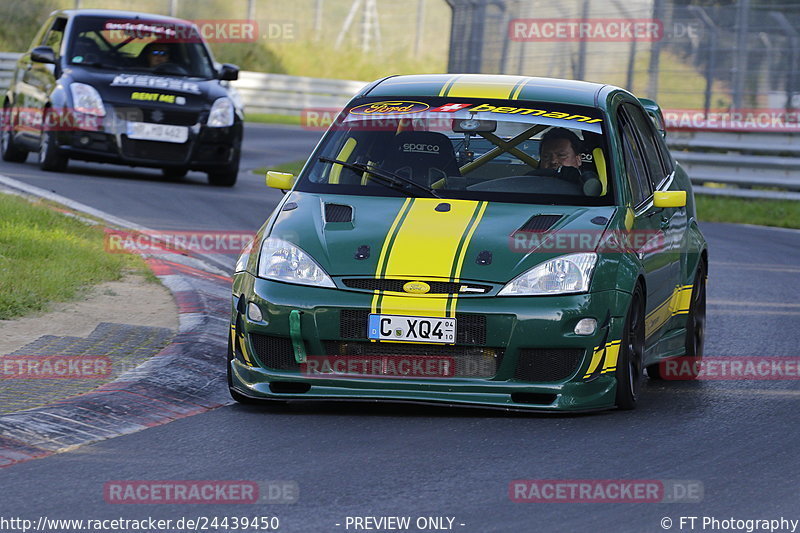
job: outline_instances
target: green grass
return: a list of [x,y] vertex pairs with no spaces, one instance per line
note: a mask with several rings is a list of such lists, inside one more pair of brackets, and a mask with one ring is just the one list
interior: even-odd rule
[[277,114],[255,113],[245,113],[245,122],[267,123],[278,124],[301,125],[301,119],[300,115],[283,115]]
[[788,200],[762,200],[696,195],[696,206],[698,217],[701,221],[716,222],[741,223],[789,228],[800,228],[800,202]]
[[294,174],[296,176],[299,174],[306,162],[306,159],[296,161],[282,164],[259,168],[252,171],[255,174],[264,176],[268,170],[290,173]]
[[145,274],[149,271],[138,256],[127,254],[111,254],[104,251],[104,234],[101,227],[96,227],[54,211],[43,204],[33,204],[22,198],[0,194],[0,319],[8,319],[46,310],[51,302],[69,301],[81,296],[89,287],[100,282],[119,279],[125,272],[132,271]]

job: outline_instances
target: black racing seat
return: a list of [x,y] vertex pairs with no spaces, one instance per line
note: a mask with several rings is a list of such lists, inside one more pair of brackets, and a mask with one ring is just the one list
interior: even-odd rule
[[446,177],[459,177],[460,173],[452,143],[448,137],[442,133],[436,132],[409,132],[397,133],[388,149],[381,168],[413,180],[423,185],[428,186]]

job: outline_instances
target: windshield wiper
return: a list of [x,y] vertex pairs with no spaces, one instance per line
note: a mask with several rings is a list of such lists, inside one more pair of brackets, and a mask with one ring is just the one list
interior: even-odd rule
[[392,172],[364,164],[347,162],[336,159],[320,156],[318,159],[323,162],[338,164],[344,167],[359,171],[368,173],[378,178],[377,182],[388,186],[392,189],[411,194],[402,184],[407,184],[423,191],[433,197],[441,199],[441,197],[432,189]]

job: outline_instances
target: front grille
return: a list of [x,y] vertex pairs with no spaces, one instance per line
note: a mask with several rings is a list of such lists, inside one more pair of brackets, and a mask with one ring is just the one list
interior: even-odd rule
[[160,109],[143,109],[145,122],[151,122],[163,124],[190,126],[195,125],[199,119],[199,113],[195,111],[180,111]]
[[363,339],[367,338],[368,317],[370,313],[368,310],[342,310],[340,316],[340,337],[344,339]]
[[187,126],[192,126],[201,121],[201,113],[197,111],[174,110],[163,108],[157,108],[125,107],[119,106],[115,108],[115,113],[118,119],[128,121],[143,122]]
[[581,363],[585,350],[581,348],[569,349],[541,348],[521,348],[519,352],[518,359],[514,375],[514,379],[522,381],[539,382],[546,382],[559,381],[569,378],[576,370]]
[[[351,288],[374,291],[378,290],[396,292],[405,292],[403,286],[410,281],[418,281],[410,279],[387,279],[365,278],[350,278],[343,280],[344,285]],[[481,294],[490,291],[492,286],[467,283],[425,281],[430,287],[428,294]]]
[[133,140],[123,137],[122,144],[122,151],[124,156],[135,158],[161,161],[180,162],[186,159],[190,146],[189,142],[181,144],[155,141]]
[[494,376],[501,363],[504,352],[503,348],[494,348],[425,344],[370,342],[354,342],[324,341],[324,346],[327,356],[332,357],[340,356],[373,358],[378,357],[394,358],[398,361],[405,357],[411,359],[423,357],[448,358],[455,366],[455,370],[447,375],[438,377],[466,377],[489,378]]
[[[475,345],[484,345],[486,341],[486,315],[456,313],[457,322],[456,329],[456,344]],[[370,310],[342,310],[340,316],[340,337],[344,339],[366,339],[369,314]]]
[[254,333],[250,335],[251,343],[256,353],[255,354],[263,368],[288,371],[295,370],[299,370],[299,364],[296,362],[291,341],[289,338],[271,336]]

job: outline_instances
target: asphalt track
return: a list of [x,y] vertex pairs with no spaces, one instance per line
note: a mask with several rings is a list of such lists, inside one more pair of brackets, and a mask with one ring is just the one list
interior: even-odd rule
[[[455,516],[453,530],[466,532],[662,532],[662,517],[672,518],[672,531],[690,531],[679,527],[679,516],[751,519],[800,519],[800,382],[794,381],[755,381],[647,382],[637,411],[574,416],[507,415],[491,411],[380,404],[297,404],[285,410],[231,405],[136,433],[0,470],[0,517],[97,519],[163,517],[279,516],[281,531],[304,532],[355,531],[344,527],[346,516]],[[710,244],[709,301],[706,352],[708,356],[797,356],[800,335],[800,232],[720,224],[702,225]],[[203,175],[193,173],[182,183],[161,183],[153,172],[77,163],[61,175],[40,172],[31,159],[26,165],[0,163],[0,173],[49,190],[154,229],[255,230],[280,196],[264,188],[262,178],[242,172],[238,186],[228,190],[206,186]],[[119,505],[104,502],[103,485],[113,480],[294,480],[300,487],[299,503],[291,505]],[[703,483],[703,497],[700,503],[512,503],[507,495],[510,481],[517,479],[567,479],[692,480]],[[277,126],[251,126],[246,130],[245,169],[300,159],[314,146],[318,133]]]

